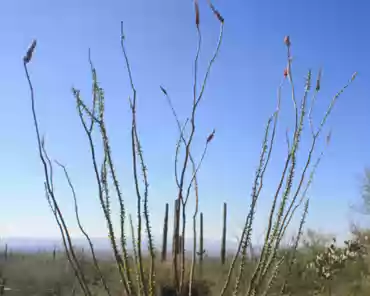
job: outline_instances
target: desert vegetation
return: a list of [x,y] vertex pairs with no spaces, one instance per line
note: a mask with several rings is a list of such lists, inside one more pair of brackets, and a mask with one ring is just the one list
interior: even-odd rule
[[[81,125],[86,137],[87,152],[90,156],[96,183],[96,195],[105,219],[111,252],[107,258],[100,257],[81,219],[78,198],[66,165],[55,159],[49,153],[38,118],[36,89],[43,86],[33,84],[30,68],[37,70],[37,63],[33,64],[32,56],[37,54],[37,47],[43,45],[34,39],[23,57],[24,72],[29,88],[32,118],[40,161],[44,174],[45,201],[49,206],[62,240],[63,249],[29,255],[12,252],[6,245],[1,252],[0,295],[145,295],[254,295],[367,295],[370,291],[369,268],[370,262],[367,256],[368,237],[366,230],[353,229],[352,239],[338,244],[335,239],[316,240],[320,235],[305,229],[304,224],[309,211],[310,198],[307,194],[325,151],[316,152],[318,142],[323,141],[329,146],[331,134],[324,135],[324,128],[328,118],[332,115],[340,97],[355,80],[357,73],[349,73],[348,81],[327,102],[328,106],[320,122],[314,122],[312,115],[322,85],[321,70],[307,72],[303,89],[296,87],[294,81],[292,57],[293,40],[288,36],[282,36],[281,45],[286,48],[286,67],[281,72],[281,82],[277,90],[276,108],[266,122],[260,153],[256,158],[256,169],[250,195],[250,202],[245,212],[245,221],[240,234],[235,252],[231,254],[227,251],[228,209],[226,202],[222,206],[222,228],[220,232],[221,243],[219,257],[207,256],[203,235],[203,214],[198,202],[201,198],[198,189],[198,175],[208,150],[217,134],[215,130],[204,136],[203,151],[199,157],[193,153],[197,122],[197,112],[207,91],[207,84],[223,43],[224,28],[227,24],[219,10],[208,0],[208,10],[201,13],[212,13],[219,26],[219,37],[202,79],[198,78],[199,56],[202,45],[201,15],[197,0],[194,0],[194,25],[197,41],[193,67],[193,96],[191,100],[191,112],[185,120],[180,118],[172,103],[171,94],[164,86],[158,86],[167,102],[178,131],[178,138],[174,151],[174,178],[177,189],[174,210],[171,214],[167,202],[164,213],[162,246],[154,244],[149,208],[150,199],[148,177],[144,153],[146,148],[142,146],[139,132],[140,112],[137,108],[136,78],[131,70],[129,51],[126,47],[126,35],[121,22],[121,49],[125,62],[125,69],[131,88],[128,101],[131,111],[131,136],[132,170],[136,195],[136,213],[128,213],[123,189],[115,168],[116,164],[106,123],[105,104],[107,99],[92,58],[89,53],[90,72],[92,89],[92,101],[88,103],[78,87],[72,88],[71,95],[74,99]],[[286,155],[280,158],[282,162],[282,170],[272,198],[262,246],[258,249],[253,246],[251,240],[259,199],[264,188],[265,173],[268,169],[274,148],[280,115],[283,88],[290,88],[294,124],[286,133]],[[83,250],[76,247],[65,218],[58,202],[59,197],[55,189],[53,172],[57,169],[62,171],[70,188],[79,230],[89,246]],[[303,159],[302,153],[297,157],[303,132],[310,135],[310,148]],[[287,237],[288,230],[297,214],[300,218],[294,238]],[[112,199],[117,199],[119,206],[119,219],[112,217]],[[173,215],[173,233],[168,234],[170,215]],[[192,238],[192,248],[188,250],[185,243],[187,237]],[[188,208],[189,199],[195,200],[195,208]],[[186,226],[189,222],[192,226],[192,233],[187,233]],[[297,169],[298,161],[302,162],[302,169]],[[116,232],[114,221],[120,221]]]

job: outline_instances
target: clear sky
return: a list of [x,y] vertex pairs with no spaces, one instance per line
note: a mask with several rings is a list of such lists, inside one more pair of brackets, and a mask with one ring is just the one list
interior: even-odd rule
[[[107,99],[107,122],[117,168],[129,212],[134,215],[136,199],[132,182],[130,134],[130,113],[127,98],[131,93],[120,45],[120,21],[123,21],[127,48],[138,93],[138,125],[149,172],[151,217],[154,235],[161,233],[165,202],[169,202],[171,213],[176,192],[174,177],[174,157],[178,131],[159,86],[163,85],[167,89],[182,120],[189,116],[192,97],[193,62],[197,42],[192,1],[122,1],[71,0],[59,1],[4,0],[0,4],[0,30],[1,140],[0,169],[1,190],[0,236],[59,237],[57,229],[43,193],[43,171],[38,155],[31,115],[29,91],[23,68],[22,57],[33,38],[37,38],[38,44],[30,69],[36,93],[37,111],[50,156],[67,165],[77,190],[83,223],[92,236],[105,236],[105,226],[98,203],[86,138],[79,121],[71,91],[72,86],[79,88],[86,100],[90,100],[89,48]],[[368,135],[370,103],[370,42],[368,36],[370,2],[357,0],[267,1],[218,1],[214,3],[225,17],[225,33],[219,56],[211,73],[206,92],[198,113],[194,153],[199,159],[206,136],[215,128],[216,135],[200,173],[200,208],[204,213],[206,237],[217,239],[221,233],[221,204],[226,201],[229,207],[229,238],[238,235],[249,206],[251,188],[266,120],[276,106],[276,92],[286,65],[286,49],[282,39],[289,33],[292,42],[293,70],[298,98],[302,98],[305,75],[310,67],[315,77],[319,68],[323,67],[322,90],[313,116],[317,126],[331,98],[348,80],[354,71],[358,72],[357,79],[339,100],[324,132],[332,128],[332,141],[319,168],[310,194],[311,204],[307,226],[343,236],[353,215],[349,213],[349,204],[359,200],[359,179],[365,166],[369,164],[370,139]],[[294,121],[288,83],[283,92],[282,113],[274,152],[257,212],[254,238],[259,240],[266,224],[266,214],[286,156],[285,130]],[[204,2],[200,0],[201,26],[203,41],[199,66],[201,79],[217,42],[220,26]],[[56,174],[56,194],[74,235],[79,235],[74,220],[72,198],[62,174],[59,170]],[[310,140],[309,130],[305,128],[297,172],[301,171],[303,158],[308,151]],[[194,207],[189,203],[189,220]],[[320,140],[317,152],[325,146]]]

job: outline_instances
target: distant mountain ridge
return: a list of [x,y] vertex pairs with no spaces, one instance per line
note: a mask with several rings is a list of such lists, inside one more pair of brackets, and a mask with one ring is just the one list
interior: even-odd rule
[[[8,246],[9,250],[16,252],[28,253],[47,252],[51,252],[55,248],[58,250],[63,250],[62,240],[58,238],[38,238],[16,237],[0,238],[0,249],[3,249],[6,243]],[[204,247],[208,255],[214,256],[220,254],[221,240],[213,239],[204,239]],[[96,238],[91,238],[93,244],[96,251],[107,252],[111,250],[110,242],[108,238],[94,237]],[[78,248],[88,250],[89,246],[85,238],[72,238],[73,244]],[[236,250],[237,245],[235,241],[228,240],[226,243],[227,252],[232,252]],[[191,237],[185,240],[185,250],[192,251],[193,241]],[[157,250],[160,251],[162,247],[162,243],[156,240],[154,243]],[[143,239],[143,251],[147,252],[147,241]],[[132,246],[131,239],[128,238],[128,249],[131,250]],[[171,252],[172,242],[167,244],[167,250]],[[199,240],[197,240],[197,248],[199,248]],[[117,239],[117,243],[119,246],[119,242]]]

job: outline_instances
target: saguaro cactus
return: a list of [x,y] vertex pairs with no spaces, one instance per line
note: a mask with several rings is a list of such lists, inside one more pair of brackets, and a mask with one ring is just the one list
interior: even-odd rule
[[184,246],[184,240],[182,235],[179,235],[178,242],[178,248],[179,254],[183,252]]
[[201,211],[200,216],[200,230],[199,247],[199,261],[200,265],[202,264],[203,260],[204,251],[203,238],[203,214]]
[[198,265],[199,276],[202,277],[203,275],[203,257],[205,252],[204,248],[203,233],[203,214],[201,211],[200,216],[200,222],[199,241],[199,250],[197,253],[197,254],[199,257],[199,267]]
[[177,210],[180,206],[180,202],[177,198],[175,201],[174,208],[174,224],[173,235],[172,250],[173,256],[176,257],[176,256],[179,252],[178,248],[179,246],[179,227],[178,222],[179,224],[179,218],[177,214],[178,211]]
[[5,244],[4,257],[5,261],[7,261],[8,257],[8,244]]
[[227,210],[227,206],[226,202],[224,202],[223,207],[223,227],[222,231],[221,248],[221,263],[224,264],[225,264],[226,250],[226,228]]
[[170,204],[166,203],[165,208],[165,212],[163,230],[163,236],[162,247],[162,251],[161,258],[162,262],[165,261],[166,261],[167,249],[167,244],[168,226],[168,219],[169,205]]

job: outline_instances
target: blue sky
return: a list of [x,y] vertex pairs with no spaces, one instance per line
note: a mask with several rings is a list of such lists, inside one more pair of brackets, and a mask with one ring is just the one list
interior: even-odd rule
[[[127,48],[138,93],[138,125],[149,172],[151,217],[154,235],[161,233],[165,201],[169,202],[171,211],[176,193],[173,170],[177,128],[159,86],[163,85],[172,97],[176,109],[183,120],[189,115],[192,97],[193,60],[196,49],[196,34],[192,1],[113,1],[105,2],[93,0],[35,1],[1,1],[0,8],[0,76],[2,109],[0,119],[2,144],[0,158],[1,199],[0,236],[58,237],[58,231],[43,194],[43,171],[38,157],[30,106],[29,92],[23,69],[22,58],[33,37],[39,42],[30,69],[36,93],[37,112],[50,155],[67,165],[77,190],[84,224],[92,236],[105,236],[105,225],[98,204],[86,138],[80,125],[71,91],[72,86],[79,88],[86,100],[90,100],[90,77],[88,59],[89,48],[107,99],[107,122],[117,168],[129,212],[134,215],[136,199],[132,182],[130,140],[130,111],[126,98],[131,94],[120,45],[120,20],[124,25]],[[225,29],[222,47],[209,79],[205,95],[198,111],[194,153],[200,157],[206,136],[215,128],[216,134],[199,175],[201,200],[200,207],[204,213],[206,237],[217,239],[221,233],[221,207],[225,200],[229,206],[229,239],[238,235],[249,206],[251,188],[266,120],[276,106],[276,93],[286,62],[286,48],[283,43],[284,36],[290,34],[292,43],[293,69],[298,98],[302,97],[305,76],[311,67],[315,78],[319,68],[323,67],[322,88],[313,116],[317,125],[332,97],[348,80],[354,71],[359,72],[356,81],[340,98],[324,132],[332,128],[332,141],[320,166],[310,193],[311,205],[307,226],[342,236],[346,233],[350,219],[356,218],[349,210],[349,204],[358,202],[360,177],[365,166],[369,164],[370,139],[367,135],[370,124],[370,66],[368,57],[370,43],[367,33],[370,23],[367,13],[370,8],[368,1],[292,1],[220,1],[214,2],[225,18]],[[257,212],[254,238],[260,241],[266,223],[267,213],[286,156],[285,129],[293,123],[293,111],[288,84],[284,86],[281,118],[275,148]],[[201,26],[203,41],[199,66],[201,79],[215,47],[220,26],[204,2],[200,0]],[[72,198],[60,170],[56,175],[57,195],[74,235],[79,236],[74,220]],[[309,130],[305,128],[297,172],[301,170],[303,159],[309,148],[310,138]],[[324,148],[323,141],[319,141],[318,153]],[[189,220],[194,207],[189,203]]]

